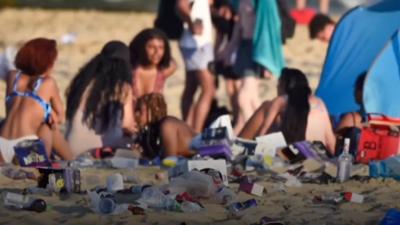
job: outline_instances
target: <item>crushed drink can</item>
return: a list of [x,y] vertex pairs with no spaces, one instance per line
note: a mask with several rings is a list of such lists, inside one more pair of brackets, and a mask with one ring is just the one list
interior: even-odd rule
[[255,199],[251,199],[244,202],[236,202],[229,205],[228,208],[229,215],[230,217],[239,218],[243,216],[244,215],[244,211],[250,208],[256,207],[257,205],[257,203]]

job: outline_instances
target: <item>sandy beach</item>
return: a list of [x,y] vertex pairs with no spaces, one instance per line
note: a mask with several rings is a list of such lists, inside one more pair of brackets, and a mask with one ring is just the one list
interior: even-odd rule
[[[107,41],[115,39],[120,40],[128,44],[131,40],[141,29],[152,26],[155,15],[148,13],[139,13],[88,11],[69,11],[30,9],[5,9],[0,12],[0,24],[3,28],[0,32],[0,50],[35,37],[43,36],[58,40],[59,55],[55,67],[54,75],[57,80],[63,97],[71,79],[84,64],[99,51]],[[316,88],[327,46],[325,44],[309,40],[307,28],[302,26],[297,26],[295,38],[288,40],[284,48],[286,61],[288,66],[302,69],[308,76],[312,87]],[[165,94],[170,114],[180,118],[179,103],[183,88],[184,76],[183,65],[177,43],[172,42],[173,55],[178,62],[178,70],[166,83]],[[273,98],[276,94],[276,82],[263,80],[261,84],[261,96],[263,100]],[[77,38],[74,44],[62,44],[62,37],[67,34],[75,34]],[[228,104],[222,81],[218,93],[220,104]],[[0,82],[0,101],[4,102],[5,83]],[[5,112],[3,107],[0,107],[0,117],[4,117]]]
[[[0,201],[0,224],[149,224],[159,225],[166,224],[218,224],[222,225],[235,224],[251,224],[256,223],[264,216],[280,218],[288,224],[293,225],[334,225],[349,224],[371,225],[376,224],[389,208],[400,208],[400,184],[393,180],[372,180],[364,182],[352,181],[341,184],[332,183],[327,185],[305,184],[300,188],[286,187],[279,183],[268,180],[262,179],[259,183],[264,186],[267,192],[261,198],[240,192],[237,199],[242,201],[254,198],[258,201],[258,206],[247,211],[244,217],[239,220],[229,219],[223,207],[208,200],[201,201],[205,207],[204,211],[193,213],[183,213],[148,211],[147,215],[141,216],[133,215],[129,212],[116,216],[101,216],[94,213],[90,210],[87,195],[73,195],[69,200],[61,201],[55,194],[51,197],[43,197],[51,207],[45,212],[40,214],[24,211],[19,211],[5,208]],[[42,36],[57,39],[59,43],[59,56],[55,66],[54,75],[58,82],[63,97],[69,82],[83,64],[96,54],[107,41],[117,39],[129,43],[133,36],[143,28],[151,26],[155,16],[147,13],[126,12],[122,13],[94,11],[70,11],[30,9],[2,9],[0,15],[0,51],[4,48],[35,37]],[[326,51],[328,45],[315,41],[309,41],[307,27],[297,26],[295,37],[287,42],[284,48],[287,65],[301,69],[306,73],[313,88],[317,86]],[[179,65],[179,69],[174,76],[167,81],[165,93],[169,114],[180,117],[179,106],[184,80],[184,72],[177,44],[173,43],[173,54]],[[334,206],[327,204],[316,204],[312,202],[314,196],[337,193],[342,192],[352,192],[363,194],[366,198],[363,204],[353,203],[344,203]],[[14,181],[0,174],[0,193],[9,190],[19,191],[24,188],[37,185],[32,181]],[[261,84],[261,96],[263,100],[270,99],[276,95],[276,81],[263,80]],[[159,170],[155,168],[134,170],[143,183],[158,184],[153,179],[155,172]],[[75,34],[77,38],[75,43],[65,44],[61,43],[62,36],[69,33]],[[221,104],[227,104],[227,100],[222,83],[217,95]],[[90,175],[100,174],[103,178],[116,171],[95,170],[86,172]],[[4,102],[5,96],[5,84],[0,81],[0,102]],[[4,107],[0,107],[0,117],[4,117],[5,113]],[[231,188],[236,191],[239,184],[232,184]]]

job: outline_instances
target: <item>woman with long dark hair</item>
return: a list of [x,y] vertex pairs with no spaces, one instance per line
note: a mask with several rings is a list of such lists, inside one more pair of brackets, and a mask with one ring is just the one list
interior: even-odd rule
[[154,93],[163,93],[163,90],[166,79],[170,77],[175,71],[177,66],[174,60],[172,59],[170,46],[166,35],[161,30],[150,28],[142,31],[134,37],[129,46],[131,59],[131,63],[133,71],[133,91],[136,99],[145,94]]
[[313,95],[305,75],[302,71],[295,69],[284,69],[278,90],[282,94],[273,100],[267,110],[263,121],[258,133],[259,135],[263,135],[269,131],[274,123],[282,133],[288,143],[292,143],[305,140],[316,141],[320,141],[324,143],[332,154],[335,148],[335,138],[327,110],[322,100]]
[[124,132],[133,133],[135,124],[133,114],[131,82],[131,71],[129,61],[129,51],[127,46],[121,42],[117,41],[111,41],[105,45],[102,52],[89,61],[79,72],[72,81],[67,91],[67,120],[69,121],[67,135],[67,139],[75,156],[95,148],[104,147],[125,147],[131,140],[124,137]]

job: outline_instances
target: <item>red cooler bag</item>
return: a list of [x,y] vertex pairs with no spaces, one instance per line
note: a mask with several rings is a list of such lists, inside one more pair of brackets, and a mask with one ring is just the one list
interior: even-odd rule
[[368,126],[364,127],[362,130],[358,147],[356,161],[360,163],[368,164],[372,160],[382,160],[399,154],[400,150],[400,134],[399,130],[400,120],[391,118],[381,115],[368,115],[369,121]]

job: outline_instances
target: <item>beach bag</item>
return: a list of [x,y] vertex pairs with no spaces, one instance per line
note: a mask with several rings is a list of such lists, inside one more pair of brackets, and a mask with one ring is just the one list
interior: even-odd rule
[[20,166],[25,167],[46,167],[51,166],[51,163],[47,155],[44,143],[39,139],[35,139],[37,140],[27,140],[19,142],[14,148],[15,153],[16,157]]
[[144,156],[150,159],[156,158],[156,157],[160,155],[161,150],[162,146],[160,134],[160,126],[161,122],[157,123],[156,123],[148,125],[143,128],[139,131],[137,139],[137,143],[142,147]]
[[174,40],[178,40],[182,36],[183,30],[183,22],[182,20],[177,13],[175,8],[176,6],[176,1],[178,0],[160,0],[157,16],[157,17],[154,24],[155,27],[165,32],[168,38]]
[[400,146],[400,131],[399,133],[400,120],[387,117],[383,115],[370,114],[372,115],[368,115],[369,125],[362,129],[360,138],[356,160],[357,162],[367,164],[372,160],[383,160],[388,158],[399,154]]

